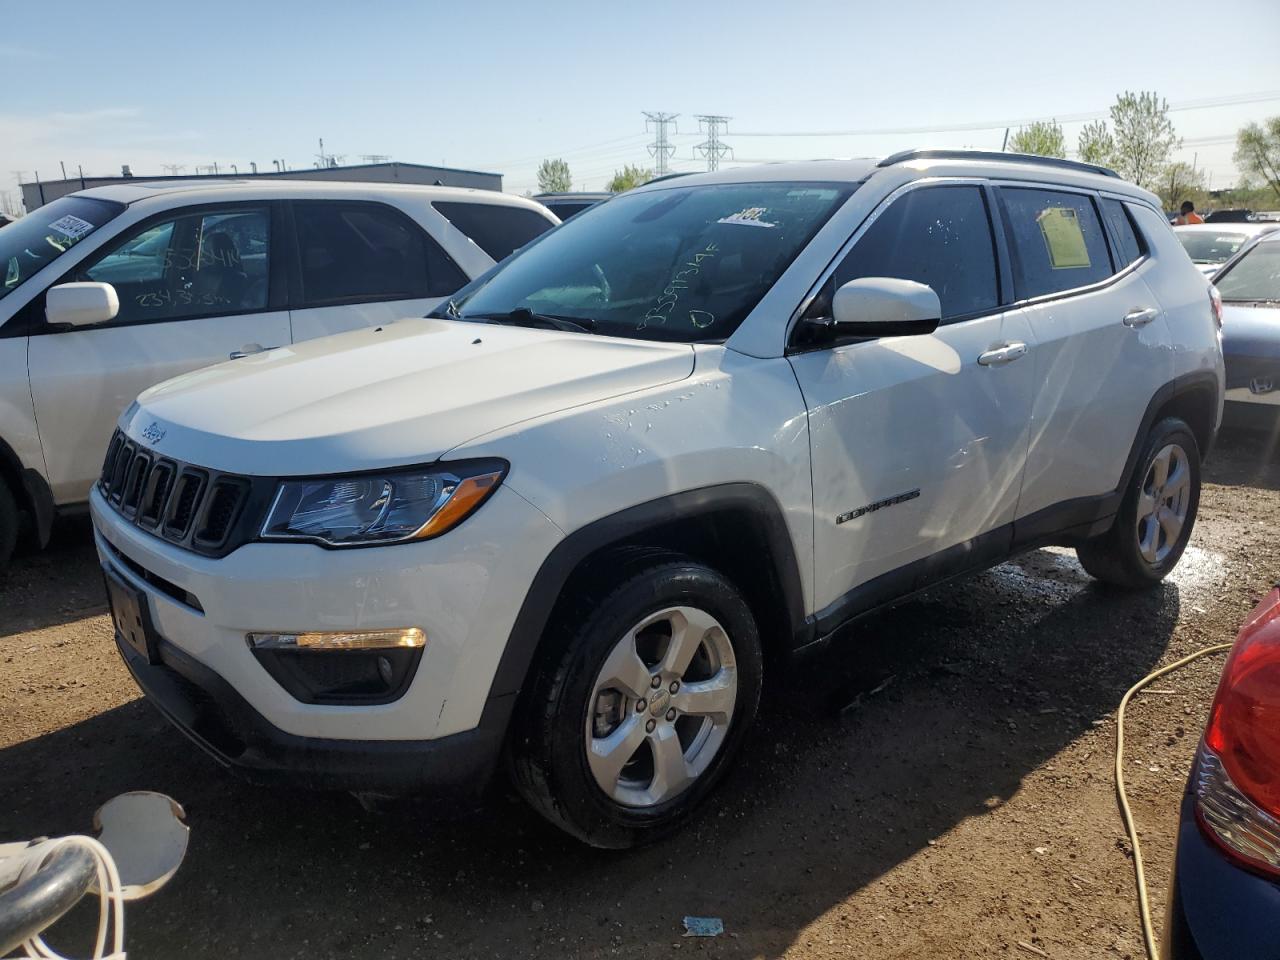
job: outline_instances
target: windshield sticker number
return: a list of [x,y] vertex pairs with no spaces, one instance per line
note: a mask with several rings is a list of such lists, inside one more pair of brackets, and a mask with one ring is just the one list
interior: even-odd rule
[[[701,265],[704,260],[716,256],[719,246],[714,243],[708,243],[703,251],[693,255],[690,260],[680,265],[681,269],[676,272],[656,302],[642,317],[636,329],[643,330],[652,325],[665,325],[680,298],[681,292],[689,287],[689,279],[701,273]],[[705,311],[690,310],[690,323],[700,329],[710,326],[715,320],[714,315]]]
[[66,215],[50,224],[49,228],[61,234],[71,240],[76,241],[95,229],[95,225],[73,215]]
[[775,228],[778,223],[762,220],[768,208],[764,207],[748,207],[737,213],[721,218],[717,222],[721,224],[741,224],[756,227]]

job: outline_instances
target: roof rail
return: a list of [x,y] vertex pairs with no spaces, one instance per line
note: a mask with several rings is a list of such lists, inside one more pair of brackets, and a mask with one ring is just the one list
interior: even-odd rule
[[1097,174],[1119,179],[1120,175],[1110,168],[1099,165],[1063,159],[1016,153],[968,150],[944,149],[914,149],[899,152],[886,157],[877,164],[878,167],[887,167],[916,159],[946,159],[996,161],[1052,166]]

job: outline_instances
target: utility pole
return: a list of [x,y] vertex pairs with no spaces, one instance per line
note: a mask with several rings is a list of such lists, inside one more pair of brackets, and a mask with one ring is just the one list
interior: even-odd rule
[[713,115],[697,115],[696,118],[699,122],[700,128],[705,130],[707,138],[704,142],[695,147],[695,151],[706,159],[708,171],[715,171],[719,169],[720,160],[726,156],[732,156],[732,148],[726,145],[721,141],[720,137],[723,132],[727,132],[727,123],[731,118],[727,116]]
[[667,175],[669,171],[668,161],[675,151],[675,146],[669,142],[668,129],[675,130],[677,114],[672,113],[644,111],[646,132],[652,127],[655,132],[655,141],[647,147],[650,155],[655,158],[655,170],[658,177]]
[[168,175],[176,175],[185,169],[185,165],[177,164],[162,164],[162,169],[165,170]]

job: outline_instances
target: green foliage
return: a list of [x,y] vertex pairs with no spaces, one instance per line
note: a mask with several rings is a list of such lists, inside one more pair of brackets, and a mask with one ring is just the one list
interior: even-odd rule
[[1180,161],[1168,164],[1161,177],[1159,187],[1155,192],[1159,195],[1166,210],[1177,210],[1184,200],[1191,200],[1199,211],[1211,206],[1205,187],[1205,179],[1203,171],[1196,170],[1189,164]]
[[562,159],[544,159],[538,168],[537,175],[539,192],[547,193],[569,192],[572,188],[572,180],[568,163]]
[[1081,130],[1078,140],[1078,154],[1081,161],[1110,167],[1114,162],[1115,142],[1104,120],[1098,120],[1086,124]]
[[1055,121],[1036,121],[1026,127],[1019,128],[1010,139],[1008,147],[1011,152],[1064,159],[1066,155],[1065,141],[1062,127]]
[[1251,187],[1261,185],[1269,187],[1276,198],[1280,198],[1280,116],[1268,118],[1263,124],[1251,123],[1240,130],[1237,135],[1237,145],[1233,160],[1242,175],[1242,186]]
[[615,171],[615,175],[606,186],[606,190],[617,193],[621,193],[646,183],[654,177],[653,170],[627,164],[621,171]]
[[1153,190],[1157,188],[1173,153],[1181,144],[1168,115],[1168,102],[1153,92],[1134,93],[1127,91],[1118,97],[1110,111],[1114,138],[1114,167],[1122,177],[1142,187]]

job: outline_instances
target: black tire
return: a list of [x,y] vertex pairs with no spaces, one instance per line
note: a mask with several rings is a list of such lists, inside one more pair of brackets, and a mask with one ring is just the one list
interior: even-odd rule
[[[620,850],[657,839],[683,824],[716,786],[739,750],[759,704],[762,678],[762,653],[756,621],[736,587],[718,572],[692,560],[667,554],[638,557],[633,554],[612,568],[619,571],[612,585],[587,587],[567,599],[549,626],[540,655],[513,722],[510,755],[514,784],[525,799],[548,820],[591,846]],[[602,667],[621,639],[648,617],[674,606],[694,607],[715,617],[729,641],[736,664],[737,690],[734,705],[719,747],[704,770],[681,792],[650,806],[626,805],[605,792],[589,768],[586,732],[597,711],[595,684]],[[625,701],[617,716],[627,719],[642,703]]]
[[[1200,453],[1194,433],[1183,420],[1168,417],[1154,425],[1147,438],[1111,529],[1079,546],[1077,552],[1081,564],[1090,575],[1106,583],[1129,589],[1145,588],[1160,582],[1177,564],[1190,538],[1198,510],[1201,481]],[[1189,474],[1185,519],[1176,538],[1170,542],[1161,531],[1156,530],[1160,554],[1155,561],[1143,555],[1139,541],[1148,521],[1140,529],[1139,512],[1145,490],[1150,490],[1153,465],[1158,454],[1170,445],[1180,449]]]
[[4,574],[8,566],[18,539],[22,517],[12,492],[4,480],[0,478],[0,575]]

